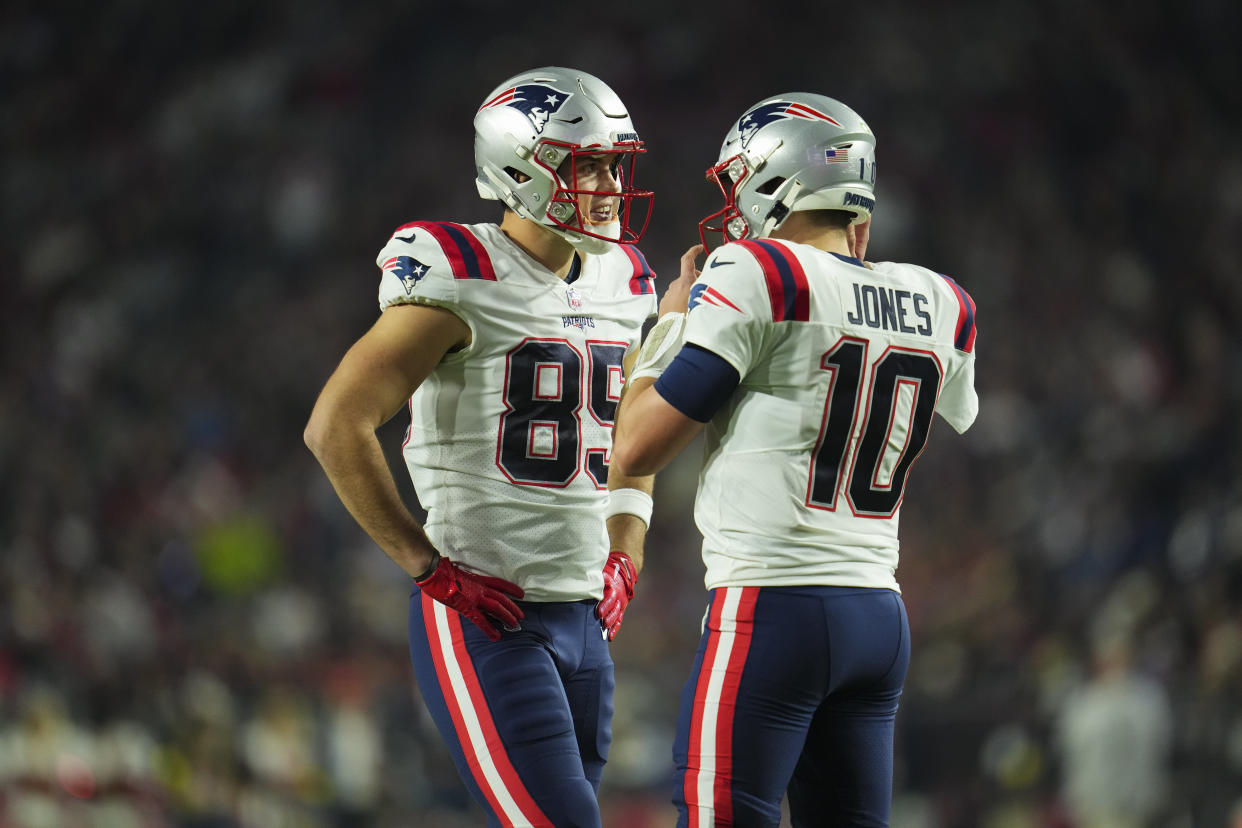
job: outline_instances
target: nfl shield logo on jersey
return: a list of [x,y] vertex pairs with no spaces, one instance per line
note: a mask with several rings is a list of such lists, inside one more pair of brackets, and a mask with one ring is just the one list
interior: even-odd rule
[[572,288],[569,288],[566,295],[569,306],[573,309],[581,309],[583,304],[581,294],[576,290]]
[[530,121],[537,133],[541,133],[552,115],[557,112],[572,95],[546,84],[522,84],[501,92],[483,105],[481,109],[497,106],[510,106],[524,113]]
[[382,269],[386,272],[391,272],[401,280],[407,295],[411,295],[414,288],[418,282],[424,276],[430,268],[412,257],[404,255],[390,257],[385,262]]

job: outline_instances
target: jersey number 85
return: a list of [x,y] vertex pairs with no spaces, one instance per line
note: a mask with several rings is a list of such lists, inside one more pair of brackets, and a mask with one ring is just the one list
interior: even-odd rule
[[623,342],[587,341],[587,359],[565,339],[526,339],[507,354],[503,394],[506,409],[500,420],[496,464],[509,481],[523,485],[565,487],[584,468],[598,489],[607,488],[607,446],[587,448],[583,453],[581,411],[585,397],[587,412],[600,427],[610,430],[614,422],[622,381],[622,363],[627,346]]

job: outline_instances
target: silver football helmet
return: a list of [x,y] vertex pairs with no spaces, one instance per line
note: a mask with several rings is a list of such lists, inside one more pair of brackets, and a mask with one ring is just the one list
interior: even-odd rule
[[[649,219],[653,193],[633,187],[635,157],[645,151],[622,101],[606,84],[588,73],[560,67],[546,67],[524,72],[505,81],[489,94],[474,119],[476,182],[481,197],[500,201],[519,215],[542,224],[586,253],[603,253],[611,243],[632,244],[642,237]],[[581,189],[577,180],[577,158],[608,153],[618,155],[611,171],[617,183],[616,190]],[[583,210],[579,196],[612,196],[613,200],[605,222]]]
[[716,164],[705,173],[709,181],[716,181],[725,199],[725,206],[698,223],[704,246],[710,250],[709,236],[720,235],[718,244],[749,238],[767,238],[793,211],[828,209],[851,212],[855,223],[868,220],[874,207],[875,163],[875,138],[869,127],[852,109],[829,97],[808,93],[789,93],[769,97],[751,107],[731,128],[723,144]]

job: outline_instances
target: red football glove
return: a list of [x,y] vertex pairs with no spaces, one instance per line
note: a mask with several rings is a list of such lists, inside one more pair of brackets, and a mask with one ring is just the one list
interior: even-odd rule
[[518,628],[518,620],[524,617],[524,613],[510,598],[522,598],[525,592],[517,585],[500,578],[473,573],[460,568],[447,557],[440,556],[437,564],[430,574],[415,580],[424,593],[460,613],[477,625],[493,641],[498,641],[502,634],[494,622],[499,622],[504,628],[513,629]]
[[609,641],[614,639],[621,625],[626,607],[634,594],[637,572],[629,555],[614,549],[610,554],[603,570],[604,584],[603,596],[597,605],[595,613],[600,620],[605,639]]

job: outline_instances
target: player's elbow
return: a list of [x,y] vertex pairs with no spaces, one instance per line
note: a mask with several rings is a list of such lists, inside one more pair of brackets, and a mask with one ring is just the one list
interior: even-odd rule
[[652,449],[641,445],[638,441],[630,439],[622,439],[614,443],[612,450],[611,465],[615,466],[622,474],[633,477],[638,477],[654,474],[659,470],[659,458]]
[[308,449],[318,458],[321,454],[325,441],[323,428],[319,421],[313,416],[308,421],[303,433],[303,440]]
[[332,417],[322,404],[317,404],[310,416],[304,429],[303,436],[304,443],[316,458],[322,461],[332,445],[333,421]]

